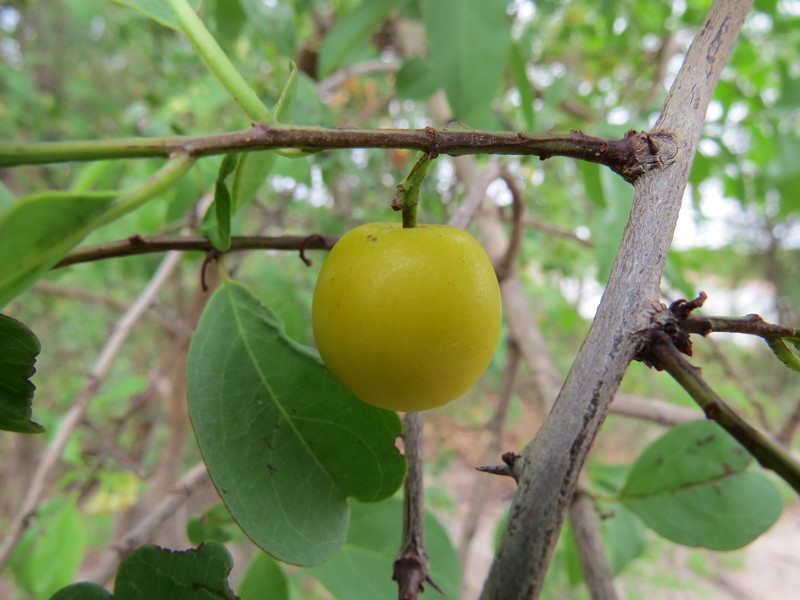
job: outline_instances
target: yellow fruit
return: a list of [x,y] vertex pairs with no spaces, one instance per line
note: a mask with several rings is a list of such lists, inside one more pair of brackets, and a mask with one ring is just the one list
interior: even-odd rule
[[427,225],[406,229],[395,223],[372,223],[356,227],[339,240],[323,265],[315,288],[312,311],[313,329],[318,349],[327,367],[344,386],[365,402],[383,408],[402,411],[426,410],[454,400],[476,383],[490,362],[498,342],[501,324],[501,304],[499,288],[492,266],[482,247],[467,233],[458,228],[442,225]]

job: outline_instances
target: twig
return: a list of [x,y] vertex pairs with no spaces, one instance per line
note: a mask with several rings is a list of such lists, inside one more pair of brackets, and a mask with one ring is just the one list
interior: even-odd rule
[[[499,400],[492,419],[486,427],[489,439],[483,454],[482,462],[488,463],[501,453],[503,445],[503,437],[509,408],[521,360],[521,351],[512,337],[508,344],[508,351],[503,382]],[[463,572],[467,572],[468,559],[471,542],[477,530],[484,508],[490,482],[488,478],[480,476],[476,478],[470,494],[469,508],[464,519],[461,537],[459,544],[459,555]]]
[[[134,235],[126,239],[80,248],[72,252],[54,266],[54,269],[81,263],[120,257],[162,252],[170,250],[211,252],[215,250],[213,245],[206,237],[194,235],[169,236],[165,235],[147,236]],[[232,236],[229,252],[260,249],[281,250],[298,250],[303,258],[305,250],[330,250],[338,238],[334,236],[313,234],[308,236]]]
[[618,393],[608,411],[619,415],[641,419],[657,423],[666,426],[670,426],[703,418],[701,414],[696,409],[676,405],[660,399],[634,396],[627,394]]
[[405,482],[404,495],[403,537],[399,554],[394,563],[392,579],[398,582],[399,600],[417,600],[426,582],[441,593],[443,593],[428,574],[429,560],[424,541],[424,502],[422,446],[422,433],[424,422],[424,412],[411,412],[405,414],[403,437],[408,470]]
[[668,164],[674,159],[677,149],[670,136],[630,131],[619,139],[603,139],[575,131],[566,134],[527,132],[504,132],[452,129],[436,130],[436,136],[430,136],[431,127],[420,129],[379,129],[333,128],[260,123],[248,130],[205,136],[176,136],[156,138],[127,138],[104,140],[0,144],[0,167],[120,158],[168,157],[176,152],[195,157],[283,148],[296,148],[307,151],[353,148],[415,149],[434,155],[497,154],[534,155],[544,159],[556,156],[571,157],[608,166],[631,182],[646,171]]
[[156,529],[160,525],[180,507],[184,504],[201,483],[207,480],[207,471],[204,463],[198,463],[178,480],[167,495],[137,523],[123,535],[118,543],[114,544],[113,548],[117,555],[92,571],[86,579],[101,584],[108,582],[116,571],[121,560],[137,547],[141,545]]
[[504,182],[512,196],[512,229],[507,248],[502,257],[495,266],[495,270],[500,281],[508,277],[512,273],[513,266],[521,246],[523,234],[523,216],[525,203],[520,189],[516,181],[508,170],[504,165],[500,170],[500,177]]
[[705,412],[707,418],[715,421],[748,450],[764,468],[771,469],[800,494],[800,465],[779,445],[736,413],[708,384],[701,375],[700,369],[693,366],[677,348],[668,334],[658,327],[647,333],[647,341],[642,351],[644,360],[656,368],[668,372],[689,394]]
[[613,572],[602,538],[599,519],[594,503],[585,493],[577,491],[569,508],[569,517],[581,567],[584,573],[584,578],[592,600],[617,600],[618,596],[615,589]]
[[86,383],[73,404],[68,410],[56,435],[44,453],[32,478],[26,495],[9,528],[0,553],[0,572],[4,567],[36,512],[44,491],[45,485],[74,429],[81,422],[90,402],[96,395],[116,356],[135,325],[155,298],[158,292],[176,268],[182,255],[178,253],[171,253],[166,256],[146,287],[115,326],[112,333],[87,377]]

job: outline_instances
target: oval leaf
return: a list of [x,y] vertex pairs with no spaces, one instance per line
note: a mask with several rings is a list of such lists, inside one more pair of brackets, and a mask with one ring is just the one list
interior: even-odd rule
[[10,317],[0,314],[0,429],[23,433],[42,433],[44,428],[30,419],[32,414],[31,402],[35,387],[29,380],[35,372],[34,366],[41,347],[37,338],[24,324]]
[[326,37],[320,50],[319,67],[319,77],[326,77],[342,64],[349,54],[371,34],[376,31],[394,7],[401,5],[408,0],[373,0],[363,3],[352,12],[337,22]]
[[679,425],[650,445],[634,464],[620,498],[623,504],[638,515],[654,530],[667,539],[688,546],[701,546],[715,550],[732,550],[748,544],[774,524],[782,510],[781,497],[771,481],[761,474],[744,471],[753,460],[743,447],[716,424],[708,421],[696,421]]
[[289,585],[288,579],[281,565],[266,553],[259,553],[251,561],[238,586],[236,592],[241,600],[290,600]]
[[368,406],[347,392],[324,367],[315,352],[290,340],[276,317],[242,286],[228,281],[211,298],[193,338],[187,364],[190,415],[201,450],[216,487],[240,527],[260,547],[282,561],[305,565],[319,563],[334,554],[345,541],[349,512],[346,497],[351,496],[363,501],[375,501],[388,497],[401,485],[406,464],[393,445],[402,428],[397,414]]
[[491,102],[498,92],[508,58],[512,39],[509,19],[506,12],[507,0],[423,0],[424,23],[431,56],[443,85],[455,119],[461,120],[474,127],[483,126],[484,120],[491,111]]

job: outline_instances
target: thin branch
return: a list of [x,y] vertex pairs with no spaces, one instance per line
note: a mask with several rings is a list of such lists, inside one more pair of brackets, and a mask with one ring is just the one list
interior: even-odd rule
[[[54,266],[54,269],[81,263],[120,257],[162,252],[170,250],[183,251],[197,251],[210,252],[215,250],[213,244],[204,236],[191,235],[171,236],[166,235],[146,236],[135,235],[125,239],[80,248],[72,252]],[[330,250],[339,237],[334,236],[313,234],[308,236],[232,236],[229,252],[251,250],[298,250],[305,262],[303,252],[307,250]]]
[[645,420],[666,426],[671,426],[690,421],[702,419],[703,415],[693,408],[681,406],[656,398],[641,397],[618,393],[609,409],[611,413]]
[[453,129],[377,129],[333,128],[276,124],[258,124],[248,130],[222,134],[195,137],[181,136],[154,138],[128,138],[104,140],[0,144],[0,167],[61,162],[122,158],[168,157],[176,152],[195,157],[282,148],[297,148],[308,151],[351,148],[415,149],[431,155],[498,154],[535,155],[543,159],[558,155],[606,165],[631,181],[649,170],[669,164],[675,158],[676,146],[669,135],[628,132],[620,139],[604,139],[573,131],[567,134],[520,132],[501,132]]
[[512,228],[507,248],[502,257],[495,266],[498,277],[501,281],[510,275],[513,269],[514,263],[521,247],[523,235],[523,218],[525,203],[521,191],[514,178],[504,165],[500,171],[500,177],[504,182],[512,196]]
[[592,600],[617,600],[618,596],[614,584],[614,576],[612,567],[605,548],[600,528],[600,519],[592,499],[579,490],[574,496],[569,509],[569,517],[581,567],[584,573],[584,578]]
[[771,469],[800,493],[800,464],[791,457],[781,446],[741,417],[711,388],[702,376],[700,370],[692,365],[676,347],[667,333],[657,328],[648,332],[646,345],[641,352],[644,360],[656,368],[668,372],[689,394],[704,411],[708,418],[715,421],[753,455],[764,468]]
[[36,513],[43,495],[48,478],[56,466],[64,448],[77,425],[81,422],[90,402],[96,395],[114,360],[136,323],[154,300],[158,292],[176,268],[182,255],[178,253],[171,253],[166,256],[146,287],[123,316],[115,325],[112,333],[87,377],[86,383],[74,402],[67,412],[56,435],[42,456],[33,475],[25,497],[12,521],[0,552],[0,572],[4,567]]
[[[499,400],[493,417],[486,428],[489,439],[482,456],[482,462],[487,463],[493,460],[502,453],[503,437],[509,408],[521,360],[521,351],[512,337],[508,344],[508,351],[503,382]],[[475,478],[474,484],[469,495],[469,506],[463,522],[462,532],[458,550],[463,572],[467,571],[470,546],[483,513],[490,482],[488,478],[480,476]]]
[[443,593],[430,577],[428,572],[429,560],[424,541],[424,489],[423,478],[422,433],[424,422],[424,412],[411,412],[405,414],[403,436],[405,452],[408,468],[404,490],[404,499],[403,534],[400,551],[394,565],[392,579],[397,581],[399,590],[398,600],[417,600],[419,595],[423,590],[423,584],[427,582],[441,593]]
[[92,571],[87,580],[102,584],[108,582],[116,571],[121,560],[147,539],[159,526],[187,501],[193,492],[208,478],[205,464],[201,462],[195,465],[178,480],[167,495],[137,523],[127,531],[113,547],[117,555]]

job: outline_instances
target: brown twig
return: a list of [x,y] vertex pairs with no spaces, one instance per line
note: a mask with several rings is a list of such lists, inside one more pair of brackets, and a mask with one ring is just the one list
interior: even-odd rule
[[422,453],[422,433],[424,421],[424,412],[413,412],[405,414],[403,437],[408,470],[405,482],[404,497],[403,533],[400,551],[394,565],[392,579],[397,581],[399,590],[398,600],[417,600],[426,582],[439,592],[444,593],[431,578],[428,572],[429,560],[424,541],[424,499]]
[[600,519],[593,501],[588,495],[579,490],[574,496],[569,509],[569,517],[581,567],[584,573],[584,578],[592,600],[617,600],[618,596],[614,584],[614,573],[603,540],[600,528]]
[[[503,442],[503,437],[509,408],[521,360],[521,352],[514,339],[510,337],[503,383],[499,400],[493,417],[486,427],[489,440],[483,454],[482,462],[489,462],[501,453]],[[489,487],[489,479],[485,477],[477,477],[471,491],[468,511],[463,523],[461,539],[459,543],[459,554],[462,570],[466,573],[470,546],[482,516]]]
[[555,156],[571,157],[608,166],[631,182],[647,171],[667,165],[675,158],[677,147],[669,134],[628,131],[621,139],[605,139],[574,131],[569,133],[505,132],[452,129],[435,130],[437,135],[431,136],[430,127],[421,129],[377,129],[333,128],[275,124],[257,124],[251,129],[223,134],[193,137],[133,138],[97,141],[44,142],[31,144],[16,143],[0,144],[0,167],[120,158],[168,157],[177,151],[196,157],[283,148],[296,148],[308,151],[355,148],[413,149],[436,155],[495,154],[536,155],[543,160]]
[[523,234],[523,218],[525,203],[520,189],[516,181],[506,166],[502,166],[499,175],[506,185],[512,196],[512,227],[507,248],[502,257],[495,266],[495,270],[500,281],[508,277],[512,272],[514,263],[521,247]]
[[[214,246],[205,236],[192,235],[170,236],[166,235],[144,236],[135,235],[125,239],[81,248],[73,251],[55,265],[54,269],[81,263],[120,257],[162,252],[172,250],[214,252]],[[308,236],[232,236],[230,252],[253,250],[295,250],[301,252],[301,258],[307,263],[304,252],[308,250],[330,250],[338,239],[336,236],[313,234]]]

